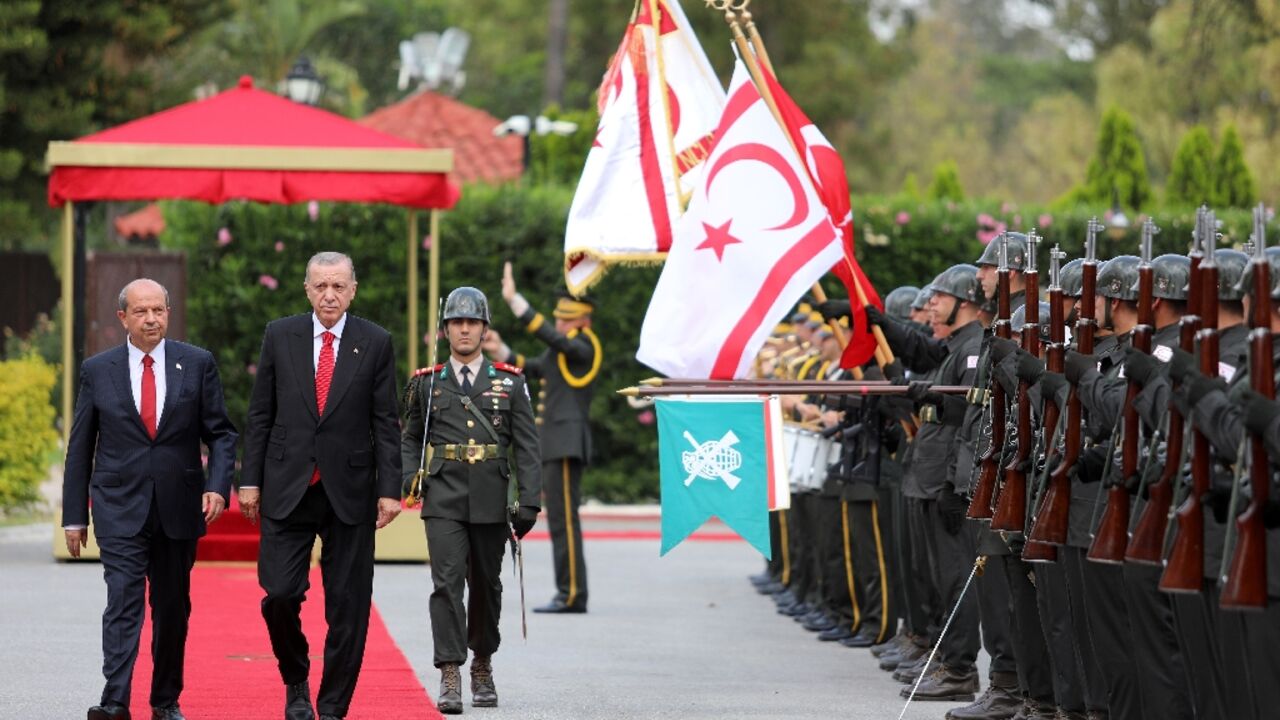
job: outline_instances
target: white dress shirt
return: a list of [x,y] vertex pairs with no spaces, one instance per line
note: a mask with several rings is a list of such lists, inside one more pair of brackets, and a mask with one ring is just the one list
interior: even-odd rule
[[[483,355],[478,355],[475,359],[465,365],[470,371],[469,378],[473,388],[483,364]],[[454,374],[455,381],[461,386],[463,381],[463,376],[461,371],[464,366],[462,362],[452,355],[450,355],[449,362],[450,367]]]
[[161,339],[155,348],[149,353],[145,353],[136,347],[127,339],[127,344],[129,364],[130,384],[135,407],[141,416],[141,398],[143,371],[143,356],[149,354],[153,360],[152,370],[155,378],[156,400],[156,423],[158,428],[162,417],[166,395],[167,383],[165,364],[165,340]]
[[323,346],[323,333],[327,331],[335,335],[333,345],[335,369],[341,340],[347,317],[346,312],[342,315],[332,328],[325,328],[317,316],[313,312],[313,371],[318,370],[318,364],[321,350]]

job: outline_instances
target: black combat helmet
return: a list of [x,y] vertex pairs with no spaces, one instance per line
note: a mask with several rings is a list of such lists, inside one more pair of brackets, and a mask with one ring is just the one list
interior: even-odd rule
[[1248,255],[1241,251],[1225,248],[1214,251],[1214,264],[1217,268],[1218,278],[1218,296],[1221,301],[1241,301],[1245,295],[1244,288],[1240,286],[1240,280],[1244,273],[1250,259]]
[[[1038,303],[1039,318],[1039,327],[1040,337],[1042,342],[1049,342],[1051,325],[1050,322],[1050,307],[1049,303],[1042,301]],[[1013,311],[1010,318],[1010,326],[1012,331],[1016,333],[1020,333],[1025,325],[1025,305],[1022,305]]]
[[1068,297],[1079,298],[1083,291],[1083,276],[1084,258],[1075,258],[1060,268],[1059,282],[1063,295]]
[[915,300],[919,293],[919,289],[911,286],[905,286],[893,289],[884,299],[884,307],[886,315],[901,320],[908,320]]
[[1097,294],[1105,298],[1132,301],[1137,299],[1138,295],[1135,283],[1138,277],[1138,267],[1141,263],[1141,259],[1131,255],[1120,255],[1107,261],[1100,267],[1097,277]]
[[[1158,298],[1181,301],[1186,300],[1190,273],[1190,259],[1186,256],[1174,254],[1165,254],[1157,257],[1151,261],[1153,280],[1153,297]],[[1138,279],[1135,277],[1131,290],[1136,299],[1139,291]]]
[[[1012,232],[1004,232],[1008,244],[1007,259],[1009,270],[1020,271],[1024,270],[1027,251],[1027,237],[1024,233]],[[979,266],[987,265],[992,266],[999,266],[1000,237],[996,238],[986,245],[982,254],[975,264]]]
[[[1266,248],[1265,253],[1270,266],[1271,294],[1272,299],[1280,300],[1280,245]],[[1253,291],[1252,284],[1252,265],[1245,267],[1238,284],[1241,295],[1251,295]]]
[[929,300],[932,296],[934,291],[931,285],[927,285],[919,290],[915,298],[911,304],[911,309],[915,311],[923,310],[927,305]]
[[930,284],[935,293],[944,293],[965,301],[981,304],[984,298],[981,285],[977,278],[977,269],[974,265],[964,264],[957,264],[940,273]]
[[448,295],[444,307],[442,320],[446,322],[456,319],[470,319],[479,320],[487,324],[491,323],[487,299],[481,291],[473,287],[463,286],[455,289]]

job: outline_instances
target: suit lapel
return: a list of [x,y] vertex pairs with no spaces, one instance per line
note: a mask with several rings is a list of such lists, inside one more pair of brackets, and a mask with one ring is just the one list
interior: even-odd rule
[[342,400],[365,356],[369,354],[367,350],[368,341],[358,323],[353,322],[354,318],[348,316],[344,331],[335,360],[334,374],[330,384],[329,392],[325,407],[325,414],[321,421],[328,417]]
[[473,381],[470,395],[473,399],[478,397],[484,392],[490,389],[495,379],[490,374],[490,364],[488,360],[483,360],[482,364],[477,378]]
[[316,400],[315,381],[315,370],[313,357],[314,347],[314,339],[311,333],[311,315],[302,315],[291,334],[289,345],[295,378],[307,409],[315,419],[319,419]]
[[157,429],[157,438],[167,428],[167,418],[172,417],[185,375],[183,369],[181,369],[182,361],[185,357],[177,344],[173,342],[165,342],[165,355],[166,389],[164,406]]
[[143,424],[132,394],[129,363],[129,355],[127,345],[122,345],[113,353],[111,375],[113,384],[127,415],[132,418],[133,424],[146,440],[150,440]]

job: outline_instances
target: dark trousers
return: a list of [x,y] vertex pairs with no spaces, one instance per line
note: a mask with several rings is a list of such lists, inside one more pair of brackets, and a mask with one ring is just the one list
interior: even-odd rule
[[792,508],[788,516],[792,565],[789,587],[797,601],[808,602],[816,598],[819,580],[817,564],[816,533],[816,523],[813,506],[818,497],[811,493],[798,493],[791,497]]
[[1137,675],[1140,670],[1146,671],[1137,665],[1130,637],[1129,612],[1125,597],[1123,573],[1119,566],[1093,562],[1086,560],[1080,564],[1084,580],[1085,600],[1089,634],[1107,689],[1109,716],[1111,720],[1139,720],[1143,717]]
[[1130,635],[1138,667],[1143,670],[1138,674],[1144,717],[1165,720],[1190,720],[1195,715],[1187,689],[1189,681],[1185,664],[1177,643],[1170,596],[1157,589],[1162,567],[1125,563],[1123,567],[1124,584],[1129,612]]
[[817,551],[821,569],[818,593],[820,609],[847,627],[856,627],[861,621],[861,609],[858,605],[854,567],[851,555],[845,552],[845,538],[843,516],[843,504],[839,497],[819,495],[814,497],[813,508],[817,531]]
[[906,629],[923,644],[932,642],[941,625],[934,622],[939,615],[939,604],[930,574],[927,550],[927,515],[922,500],[900,496],[899,508],[900,520],[894,523],[898,539],[897,547],[901,572],[897,574],[901,579],[905,624]]
[[[1280,653],[1276,652],[1280,645],[1280,600],[1271,595],[1267,608],[1263,612],[1222,611],[1224,614],[1239,614],[1244,633],[1246,658],[1252,679],[1258,718],[1275,717],[1276,710],[1280,707]],[[1270,569],[1274,573],[1274,564],[1269,560]],[[1269,553],[1274,549],[1268,546]]]
[[1196,593],[1178,593],[1169,595],[1173,611],[1177,640],[1182,657],[1186,659],[1191,698],[1197,720],[1224,720],[1228,718],[1247,717],[1247,715],[1228,715],[1226,709],[1226,682],[1210,599],[1216,603],[1216,594]]
[[548,528],[552,544],[556,591],[555,600],[571,606],[585,608],[588,600],[586,567],[579,514],[583,465],[580,460],[572,458],[560,458],[544,462],[542,466],[542,480]]
[[771,554],[765,565],[765,572],[773,579],[785,583],[784,576],[784,567],[786,563],[785,555],[787,548],[784,542],[782,529],[784,510],[778,510],[769,512],[769,526]]
[[1018,669],[1013,634],[1011,612],[1013,601],[1010,594],[1010,581],[1004,558],[1008,556],[1008,546],[984,524],[973,521],[967,521],[964,532],[970,533],[976,546],[976,551],[971,552],[970,563],[979,553],[988,557],[983,574],[974,579],[975,588],[970,591],[976,596],[978,616],[980,621],[982,646],[991,658],[989,673],[1017,673]]
[[924,501],[929,520],[931,534],[928,545],[931,570],[941,603],[943,618],[951,617],[951,624],[938,646],[942,662],[947,666],[959,671],[968,671],[974,668],[980,641],[978,601],[973,589],[964,590],[974,566],[975,554],[971,528],[963,527],[954,535],[946,531],[935,501]]
[[183,688],[185,649],[190,611],[190,574],[196,552],[196,540],[176,540],[168,538],[162,531],[154,501],[140,534],[130,537],[99,537],[100,557],[107,589],[107,603],[102,622],[103,671],[106,682],[102,695],[102,703],[129,706],[131,697],[131,684],[144,614],[144,602],[149,601],[152,613],[152,656],[154,665],[149,702],[153,708],[176,703]]
[[1108,694],[1107,687],[1089,628],[1090,620],[1086,610],[1084,570],[1085,550],[1077,546],[1065,545],[1058,548],[1058,562],[1064,573],[1071,613],[1072,637],[1079,662],[1083,689],[1083,697],[1086,709],[1105,715],[1108,708]]
[[311,486],[288,518],[279,521],[263,516],[258,569],[260,585],[267,594],[260,605],[284,684],[297,684],[307,679],[310,665],[309,647],[301,625],[300,610],[309,586],[310,559],[316,536],[322,538],[321,566],[327,628],[323,671],[317,698],[317,712],[345,716],[360,673],[369,623],[374,565],[374,524],[345,525],[334,513],[322,483]]
[[[1031,579],[1032,568],[1015,553],[991,560],[1003,560],[1008,584],[1010,605],[1008,616],[1011,621],[1011,639],[1020,687],[1026,697],[1043,705],[1054,706],[1054,690],[1050,658],[1037,604],[1037,590]],[[986,631],[985,616],[982,630]]]
[[[510,526],[505,523],[477,524],[442,518],[429,518],[425,523],[434,589],[429,601],[434,651],[433,662],[437,668],[445,664],[462,664],[467,660],[467,647],[478,657],[488,657],[497,651],[500,643],[499,624],[502,592],[501,575],[503,557],[510,537]],[[464,586],[468,593],[465,612],[463,605]]]
[[1065,711],[1083,714],[1087,709],[1083,676],[1083,662],[1077,649],[1078,635],[1071,606],[1066,569],[1060,558],[1059,562],[1034,564],[1035,592],[1041,627],[1044,633],[1052,674],[1053,693],[1056,706]]
[[857,601],[861,611],[861,625],[876,631],[875,643],[885,642],[896,632],[898,619],[895,607],[892,575],[885,544],[885,534],[878,501],[858,501],[843,502],[842,521],[845,536],[850,538],[845,552],[849,553],[857,592]]

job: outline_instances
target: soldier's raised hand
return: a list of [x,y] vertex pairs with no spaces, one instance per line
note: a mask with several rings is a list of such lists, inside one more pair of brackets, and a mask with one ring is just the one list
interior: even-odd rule
[[512,263],[508,261],[504,262],[501,293],[505,301],[510,303],[517,293],[516,287],[513,275]]

